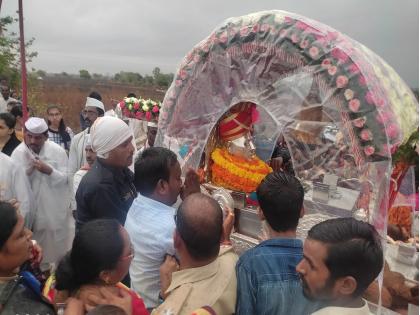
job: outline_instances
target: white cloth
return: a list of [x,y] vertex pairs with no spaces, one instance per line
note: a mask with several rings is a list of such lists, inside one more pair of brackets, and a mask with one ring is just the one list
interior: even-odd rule
[[104,112],[105,112],[105,108],[103,103],[95,98],[87,97],[87,98],[86,102],[85,107],[95,107],[100,109]]
[[[68,184],[68,178],[67,167],[68,159],[65,150],[55,143],[47,140],[44,144],[39,154],[39,159],[50,166],[53,170],[50,175],[44,174],[35,169],[28,177],[34,195],[36,212],[33,227],[33,238],[38,241],[44,252],[43,259],[43,263],[56,263],[69,250],[68,245],[69,231],[69,220],[71,220],[70,203],[70,188]],[[31,168],[34,157],[25,144],[21,143],[14,151],[11,157],[13,161],[24,169]]]
[[160,288],[160,275],[159,270],[160,266],[164,260],[166,254],[174,255],[175,251],[173,245],[173,234],[175,227],[174,219],[175,209],[164,204],[138,194],[128,212],[125,224],[125,227],[129,235],[134,248],[135,255],[130,267],[131,288],[140,294],[147,308],[158,306],[158,299]]
[[75,135],[72,140],[69,153],[69,161],[68,165],[69,171],[69,175],[71,180],[76,172],[84,165],[87,163],[86,160],[85,147],[88,141],[89,134],[88,133],[88,129],[87,129]]
[[36,134],[41,134],[47,131],[48,130],[48,126],[44,119],[37,117],[30,117],[25,123],[25,128],[30,132]]
[[20,212],[25,219],[25,225],[30,228],[32,226],[34,215],[34,209],[33,204],[34,200],[32,191],[27,177],[23,169],[18,165],[8,156],[0,151],[0,200],[7,201],[11,199],[16,199],[20,205]]
[[77,190],[81,181],[84,176],[89,171],[87,170],[81,169],[75,173],[73,179],[73,194],[76,195]]
[[365,305],[359,308],[352,308],[338,307],[332,306],[323,308],[311,314],[314,315],[338,315],[336,314],[345,315],[374,315],[370,311],[367,303],[364,299]]
[[132,130],[128,126],[125,122],[118,118],[109,116],[104,116],[96,119],[91,129],[91,143],[93,151],[97,153],[97,157],[106,159],[109,152],[117,147],[129,138],[133,136]]
[[14,98],[10,97],[9,97],[7,101],[4,98],[0,93],[0,113],[3,112],[7,112],[7,104],[11,102],[18,102],[18,100]]

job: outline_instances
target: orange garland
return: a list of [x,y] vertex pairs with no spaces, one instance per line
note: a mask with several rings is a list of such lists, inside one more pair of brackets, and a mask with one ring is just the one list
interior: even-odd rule
[[211,168],[212,174],[212,180],[215,185],[221,186],[230,189],[249,193],[255,191],[257,187],[266,175],[272,172],[272,170],[268,165],[258,158],[254,157],[250,160],[232,155],[225,149],[218,148],[213,151],[211,156],[213,161]]

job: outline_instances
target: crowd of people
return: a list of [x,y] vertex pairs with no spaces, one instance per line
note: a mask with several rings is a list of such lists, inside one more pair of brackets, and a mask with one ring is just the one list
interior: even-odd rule
[[147,142],[137,153],[131,128],[121,119],[106,115],[100,95],[94,91],[88,96],[82,115],[85,129],[75,135],[65,123],[59,105],[48,106],[46,118],[30,117],[23,125],[20,105],[9,106],[8,87],[2,87],[0,129],[0,314],[7,314],[125,314],[129,315],[148,314],[318,314],[371,314],[362,295],[371,282],[375,280],[384,265],[380,236],[370,224],[350,218],[330,219],[312,227],[305,242],[297,238],[296,231],[300,219],[304,214],[304,191],[298,179],[288,172],[276,171],[266,176],[257,189],[258,212],[268,231],[268,238],[239,257],[233,249],[230,237],[235,216],[231,211],[225,218],[220,206],[214,199],[200,192],[199,177],[193,169],[188,170],[183,181],[180,164],[175,153],[168,149],[154,146],[157,125],[149,124],[147,130]]

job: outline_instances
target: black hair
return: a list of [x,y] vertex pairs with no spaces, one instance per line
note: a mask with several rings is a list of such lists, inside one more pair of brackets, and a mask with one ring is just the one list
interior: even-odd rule
[[0,202],[0,218],[1,216],[0,225],[0,250],[2,249],[4,245],[11,235],[14,228],[17,223],[18,218],[16,209],[9,202],[1,201]]
[[9,129],[14,129],[16,123],[16,119],[15,116],[7,112],[2,112],[4,113],[0,113],[0,119],[4,121],[6,125]]
[[71,292],[80,288],[80,286],[91,283],[98,279],[101,271],[107,270],[111,270],[115,268],[122,254],[124,244],[123,239],[120,233],[121,226],[117,220],[113,219],[100,219],[86,222],[75,236],[71,250],[59,263],[56,273],[56,288],[59,290],[68,290]]
[[89,95],[90,98],[92,98],[96,99],[100,101],[102,101],[102,97],[101,96],[98,92],[94,91],[92,91]]
[[268,174],[259,185],[256,192],[259,204],[267,222],[274,231],[281,232],[296,229],[297,227],[303,205],[304,191],[302,186],[298,179],[292,175],[281,171]]
[[170,168],[177,163],[177,157],[175,153],[168,149],[161,147],[151,147],[144,150],[139,158],[135,161],[135,174],[134,185],[139,193],[147,197],[153,193],[159,180],[169,181],[170,173]]
[[137,98],[136,94],[131,92],[132,93],[128,93],[127,97],[132,97]]
[[324,243],[327,247],[327,256],[325,263],[330,273],[330,279],[332,281],[341,277],[352,276],[357,282],[357,287],[353,294],[354,297],[359,297],[375,279],[383,268],[383,254],[380,236],[373,226],[368,223],[351,218],[338,218],[324,221],[312,227],[308,233],[308,239],[315,240]]
[[93,309],[88,312],[87,315],[126,315],[126,312],[121,308],[117,306],[113,305],[108,305],[102,304],[104,305],[99,305],[97,306]]
[[10,114],[12,114],[15,118],[19,117],[23,117],[22,107],[21,105],[17,105],[15,106],[11,109]]
[[194,259],[201,260],[217,257],[220,249],[220,244],[222,232],[223,214],[221,207],[214,199],[201,193],[195,193],[190,195],[180,204],[175,217],[176,230],[184,242],[189,253]]
[[[59,123],[58,133],[59,133],[64,143],[65,149],[68,150],[70,149],[69,144],[71,140],[70,134],[67,132],[65,123],[63,118],[62,117]],[[55,104],[49,104],[47,108],[47,115],[51,109],[56,109],[60,111],[60,113],[62,112],[60,106],[59,106]],[[48,125],[49,127],[51,124],[51,123],[49,119],[47,119]]]

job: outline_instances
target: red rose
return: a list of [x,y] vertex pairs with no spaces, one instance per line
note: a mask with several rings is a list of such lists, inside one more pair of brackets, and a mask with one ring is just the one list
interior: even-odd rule
[[122,100],[119,104],[120,108],[123,109],[125,108],[125,102],[123,101]]
[[138,110],[139,108],[139,103],[134,103],[133,108],[134,110]]
[[372,140],[372,134],[370,130],[366,129],[362,130],[360,134],[360,138],[365,141],[368,141]]
[[152,115],[150,111],[149,111],[147,112],[146,112],[145,116],[148,121],[150,121],[150,120],[152,117]]
[[159,112],[159,107],[155,105],[154,107],[153,105],[152,112],[155,113]]

